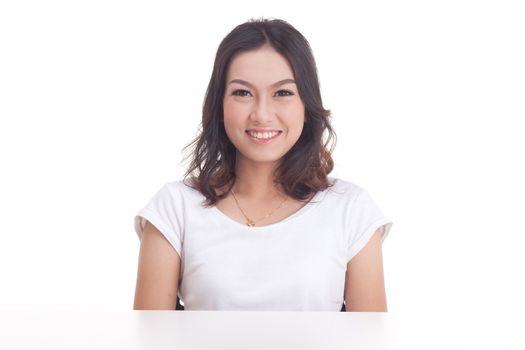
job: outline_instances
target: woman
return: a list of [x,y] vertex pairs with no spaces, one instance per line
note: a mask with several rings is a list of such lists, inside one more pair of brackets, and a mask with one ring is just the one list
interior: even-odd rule
[[[200,135],[185,148],[191,148],[190,163],[183,180],[167,183],[135,217],[135,228],[141,242],[134,309],[175,309],[179,297],[187,310],[272,310],[347,311],[387,311],[383,272],[381,244],[393,223],[381,213],[365,189],[346,181],[327,177],[333,167],[329,143],[336,138],[329,121],[330,112],[323,108],[315,62],[308,41],[285,20],[250,20],[238,26],[224,38],[218,49],[204,104]],[[325,130],[328,137],[323,141]]]

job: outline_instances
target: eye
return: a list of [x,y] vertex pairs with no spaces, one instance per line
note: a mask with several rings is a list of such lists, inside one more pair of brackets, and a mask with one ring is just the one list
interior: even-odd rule
[[236,96],[240,96],[243,97],[248,96],[244,93],[250,94],[250,92],[246,90],[236,90],[234,91],[233,91],[232,95]]
[[[275,94],[277,94],[281,97],[289,96],[293,96],[294,94],[294,93],[288,90],[280,90]],[[280,93],[284,93],[284,95],[283,95]]]
[[[237,96],[246,97],[252,94],[249,91],[241,89],[239,89],[232,92],[232,95]],[[279,97],[293,96],[295,94],[294,93],[288,90],[280,90],[275,94]]]

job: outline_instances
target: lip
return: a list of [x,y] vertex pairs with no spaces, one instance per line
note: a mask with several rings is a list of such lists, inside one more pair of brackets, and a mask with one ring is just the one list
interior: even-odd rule
[[249,128],[251,129],[247,129],[246,131],[263,132],[281,132],[283,131],[278,129],[258,128]]
[[247,132],[250,131],[255,131],[255,129],[250,129],[245,131],[245,133],[250,140],[255,143],[260,144],[267,144],[272,142],[279,137],[282,133],[283,132],[279,130],[275,130],[273,131],[278,131],[278,135],[277,133],[274,137],[267,139],[258,139],[254,137],[253,137]]

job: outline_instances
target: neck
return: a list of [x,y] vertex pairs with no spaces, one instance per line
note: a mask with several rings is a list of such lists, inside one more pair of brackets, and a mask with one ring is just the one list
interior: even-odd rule
[[236,195],[247,197],[254,199],[261,200],[270,198],[274,198],[279,195],[283,195],[282,190],[273,182],[274,178],[274,171],[276,167],[276,163],[250,162],[250,164],[241,161],[236,163],[236,180],[233,189]]

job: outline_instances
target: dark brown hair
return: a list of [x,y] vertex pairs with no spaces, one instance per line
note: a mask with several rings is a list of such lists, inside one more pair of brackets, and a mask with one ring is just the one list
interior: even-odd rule
[[[234,55],[269,45],[287,59],[292,69],[300,97],[305,106],[305,123],[301,134],[297,142],[282,158],[274,174],[274,182],[281,185],[286,194],[297,200],[304,201],[317,192],[331,186],[327,176],[332,170],[334,165],[331,155],[336,142],[336,135],[329,122],[330,112],[323,107],[315,61],[309,44],[305,37],[285,20],[271,19],[253,19],[237,26],[223,39],[218,48],[211,77],[206,93],[203,106],[202,120],[197,137],[183,148],[183,153],[191,148],[191,154],[184,156],[184,160],[192,159],[184,176],[184,182],[190,176],[189,186],[199,191],[206,197],[205,206],[212,206],[220,199],[225,197],[234,185],[235,175],[236,150],[225,132],[223,121],[223,99],[225,91],[227,70]],[[327,131],[327,140],[323,141],[324,131]],[[331,144],[330,149],[326,147]]]

